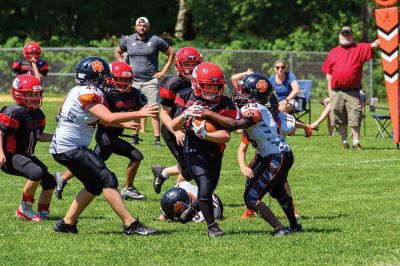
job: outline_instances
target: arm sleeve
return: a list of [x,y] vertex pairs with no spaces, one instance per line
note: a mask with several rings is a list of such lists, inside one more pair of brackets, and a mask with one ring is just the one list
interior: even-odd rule
[[127,51],[127,42],[128,36],[122,36],[120,40],[119,46],[122,51]]
[[46,76],[47,76],[48,70],[48,65],[45,61],[39,60],[37,63],[38,69],[41,75]]
[[19,61],[15,61],[12,65],[12,70],[15,74],[20,75],[21,73],[21,65]]
[[289,72],[288,78],[288,82],[290,85],[293,81],[297,80],[295,74],[293,72]]
[[185,109],[184,106],[184,101],[178,94],[175,99],[175,103],[177,108],[176,112],[174,116],[174,118],[177,117],[182,114]]
[[324,63],[321,68],[321,71],[326,74],[330,74],[332,73],[332,69],[331,58],[332,50],[328,55]]
[[169,46],[169,44],[163,39],[159,37],[157,39],[157,48],[162,52],[166,52],[168,50]]
[[0,113],[0,130],[5,134],[13,134],[20,126],[19,120],[18,117],[19,117],[17,112],[7,113],[9,112],[3,112],[4,108],[3,109]]
[[102,93],[92,90],[88,90],[81,94],[79,96],[79,100],[82,107],[83,108],[85,108],[88,104],[93,103],[98,103],[103,104],[104,100]]

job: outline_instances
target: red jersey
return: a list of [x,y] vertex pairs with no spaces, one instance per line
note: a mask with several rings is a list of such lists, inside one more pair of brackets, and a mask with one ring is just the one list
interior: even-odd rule
[[332,49],[329,53],[321,69],[321,71],[332,76],[331,83],[331,89],[361,89],[361,83],[363,64],[367,61],[372,58],[372,49],[370,43],[354,43],[347,47],[343,47],[340,45]]
[[4,152],[11,154],[22,154],[31,155],[35,152],[35,147],[39,137],[43,133],[45,126],[45,114],[39,109],[29,111],[18,105],[13,106],[4,106],[0,112],[0,131],[4,133],[3,142],[3,146]]

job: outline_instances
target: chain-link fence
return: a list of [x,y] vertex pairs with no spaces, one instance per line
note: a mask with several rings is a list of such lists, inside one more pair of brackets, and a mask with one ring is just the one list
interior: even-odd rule
[[[288,66],[287,70],[295,73],[297,79],[309,79],[313,81],[313,86],[311,96],[312,99],[320,99],[327,96],[325,75],[320,70],[323,63],[327,55],[325,52],[298,52],[276,51],[242,50],[199,49],[202,54],[205,61],[210,61],[219,65],[224,72],[227,78],[227,87],[226,94],[230,93],[231,84],[229,78],[233,74],[245,71],[249,68],[269,76],[274,73],[273,64],[277,59],[282,59],[286,60]],[[110,62],[115,60],[113,53],[114,48],[43,48],[41,58],[49,64],[49,72],[47,77],[43,78],[43,85],[48,93],[64,94],[70,90],[75,84],[74,78],[75,74],[75,66],[78,61],[83,58],[90,55],[99,56]],[[15,75],[11,69],[12,63],[17,59],[22,57],[22,49],[12,48],[0,48],[0,93],[8,93],[10,89],[11,83]],[[363,86],[368,96],[372,96],[374,83],[373,73],[375,68],[380,68],[380,62],[372,60],[364,65]],[[160,66],[164,65],[167,57],[160,53]],[[174,68],[171,67],[168,74],[174,74]],[[383,83],[383,77],[379,81],[375,80],[375,84]]]

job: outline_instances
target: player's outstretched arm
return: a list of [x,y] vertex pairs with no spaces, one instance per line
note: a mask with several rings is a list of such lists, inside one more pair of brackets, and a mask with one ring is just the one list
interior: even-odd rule
[[203,109],[205,110],[200,114],[204,117],[207,117],[211,119],[223,127],[230,131],[234,131],[234,130],[247,128],[252,125],[251,121],[248,119],[242,119],[236,120],[226,116],[221,115],[215,112],[211,111],[207,109]]
[[42,133],[38,139],[38,141],[43,142],[51,142],[53,137],[53,134],[46,133]]
[[158,114],[159,108],[157,104],[147,105],[138,111],[130,112],[120,112],[112,113],[107,107],[102,104],[98,103],[91,103],[86,105],[86,109],[91,113],[100,119],[100,123],[113,126],[114,125],[119,126],[123,122],[127,122],[137,118],[150,117],[154,117]]

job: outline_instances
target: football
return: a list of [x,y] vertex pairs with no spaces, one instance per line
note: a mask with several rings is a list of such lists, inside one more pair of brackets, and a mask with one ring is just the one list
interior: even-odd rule
[[209,133],[214,132],[220,129],[221,127],[216,123],[203,117],[195,117],[192,123],[196,125],[196,126],[200,126],[203,120],[206,120],[206,131]]

